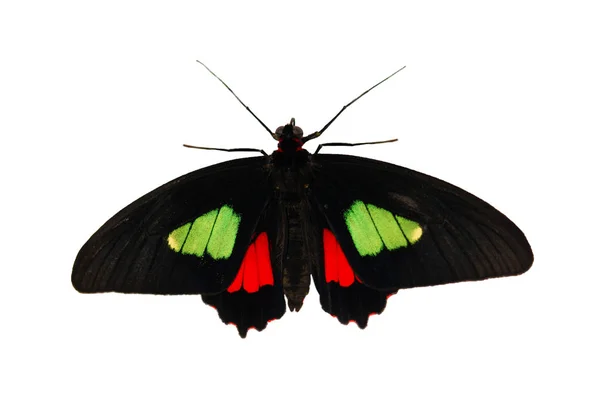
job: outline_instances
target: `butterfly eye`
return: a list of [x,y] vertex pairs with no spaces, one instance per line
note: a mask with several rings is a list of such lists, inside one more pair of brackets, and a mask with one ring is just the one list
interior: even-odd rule
[[294,126],[293,129],[293,136],[296,138],[302,138],[303,136],[303,130],[299,127],[298,126]]
[[282,133],[283,135],[283,131],[284,127],[282,126],[281,126],[276,129],[275,134],[277,137],[281,137]]

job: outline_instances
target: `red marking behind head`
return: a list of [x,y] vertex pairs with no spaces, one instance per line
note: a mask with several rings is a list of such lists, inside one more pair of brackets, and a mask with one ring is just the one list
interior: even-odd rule
[[[294,151],[299,151],[303,149],[303,145],[304,143],[301,138],[297,138],[296,137],[292,138],[293,141],[296,145],[296,147]],[[284,140],[279,140],[278,143],[278,147],[277,152],[284,152],[284,147],[283,149],[282,142]]]
[[245,255],[239,270],[232,284],[226,290],[231,293],[238,291],[243,287],[246,292],[251,293],[257,292],[259,288],[265,285],[274,285],[274,280],[271,265],[268,239],[266,233],[262,232],[249,247]]
[[324,256],[325,272],[325,278],[326,282],[338,282],[341,287],[348,287],[353,284],[355,279],[358,281],[343,252],[338,242],[332,232],[325,228],[323,231]]

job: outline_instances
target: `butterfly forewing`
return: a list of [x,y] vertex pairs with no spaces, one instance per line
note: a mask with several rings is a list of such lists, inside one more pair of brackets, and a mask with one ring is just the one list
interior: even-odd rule
[[504,215],[485,202],[463,190],[440,180],[411,170],[382,162],[353,156],[335,155],[316,155],[313,159],[315,179],[312,189],[314,203],[320,210],[357,276],[367,285],[376,289],[393,291],[397,289],[482,279],[523,273],[531,266],[533,259],[531,249],[523,233]]
[[233,281],[269,202],[268,170],[264,158],[257,157],[231,161],[193,172],[166,184],[142,197],[118,213],[101,227],[80,250],[73,268],[72,281],[75,288],[81,292],[105,292],[112,291],[129,293],[182,294],[216,293],[225,290]]

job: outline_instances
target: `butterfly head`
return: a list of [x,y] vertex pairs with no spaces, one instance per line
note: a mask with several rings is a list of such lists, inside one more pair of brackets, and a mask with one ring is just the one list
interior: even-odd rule
[[299,127],[295,125],[295,119],[292,117],[290,123],[283,126],[278,127],[275,132],[274,138],[278,141],[278,151],[283,152],[293,152],[301,150],[304,143],[303,138],[303,130]]

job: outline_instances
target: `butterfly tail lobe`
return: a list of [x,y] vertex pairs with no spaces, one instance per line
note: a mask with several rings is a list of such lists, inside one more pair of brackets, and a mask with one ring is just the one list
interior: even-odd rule
[[320,302],[323,310],[335,317],[344,325],[354,321],[361,329],[366,328],[370,316],[382,313],[386,306],[387,298],[395,293],[376,290],[368,287],[358,282],[348,287],[343,287],[336,283],[330,283],[318,288],[320,296]]
[[221,320],[226,324],[234,324],[238,330],[241,337],[245,338],[249,329],[254,329],[261,331],[265,329],[268,322],[281,318],[285,313],[285,303],[281,287],[268,285],[260,288],[258,291],[250,293],[242,289],[232,293],[227,291],[214,295],[203,295],[202,298],[207,305],[214,307],[217,311]]

